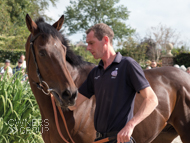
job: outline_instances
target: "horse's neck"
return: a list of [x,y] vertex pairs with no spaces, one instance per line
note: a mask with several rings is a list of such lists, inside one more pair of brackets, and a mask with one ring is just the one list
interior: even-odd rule
[[67,63],[67,67],[76,86],[79,88],[86,79],[89,73],[94,67],[96,65],[90,64],[86,64],[75,67],[74,67]]
[[[94,122],[95,99],[95,97],[92,97],[90,100],[86,100],[79,108],[72,112],[69,111],[65,111],[64,114],[69,131],[72,135],[77,136],[75,137],[80,136],[81,131],[85,133],[83,134],[88,134],[90,128],[90,134],[87,140],[91,140],[96,137],[95,136],[95,131],[93,122]],[[31,87],[39,106],[41,114],[42,120],[42,125],[46,126],[45,125],[45,123],[52,123],[48,125],[51,129],[52,132],[56,126],[55,123],[54,117],[54,113],[52,105],[50,96],[48,96],[44,94],[38,89],[37,89],[36,85],[32,84],[30,80]],[[75,68],[69,67],[72,69],[71,73],[70,73],[77,87],[81,87],[80,86],[84,81],[87,77],[88,74],[94,66],[90,65],[84,65],[86,66],[81,66],[81,68]],[[60,126],[64,126],[61,118],[59,114],[58,112],[58,114],[59,122]],[[67,133],[62,130],[63,135],[67,137]],[[85,113],[84,111],[85,108]],[[85,127],[87,126],[88,128]],[[74,139],[77,140],[79,139]]]

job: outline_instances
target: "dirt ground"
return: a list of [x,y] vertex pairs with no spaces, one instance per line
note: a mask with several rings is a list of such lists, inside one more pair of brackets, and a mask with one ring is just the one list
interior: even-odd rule
[[182,143],[182,142],[179,136],[176,138],[175,139],[172,143]]

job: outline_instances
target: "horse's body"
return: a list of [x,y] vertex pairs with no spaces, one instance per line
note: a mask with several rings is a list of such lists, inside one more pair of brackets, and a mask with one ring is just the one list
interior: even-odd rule
[[[36,84],[39,80],[36,73],[36,67],[34,61],[35,60],[30,51],[30,40],[32,36],[35,37],[34,45],[34,49],[37,63],[43,80],[47,82],[50,87],[56,91],[52,94],[56,97],[57,105],[63,108],[73,104],[77,88],[83,83],[91,69],[95,66],[83,61],[69,49],[64,39],[61,39],[59,34],[57,34],[55,29],[60,30],[63,23],[63,17],[58,20],[52,27],[43,22],[38,22],[37,24],[31,20],[31,19],[27,14],[26,19],[26,23],[31,34],[28,39],[26,45],[26,59],[30,84],[39,106],[42,118],[42,135],[45,143],[59,143],[63,142],[57,130],[55,123],[52,105],[50,97],[37,88]],[[189,132],[190,134],[190,76],[186,73],[176,68],[170,67],[164,67],[144,71],[145,75],[156,94],[158,96],[159,104],[152,114],[139,124],[135,128],[133,135],[137,143],[148,143],[153,141],[155,143],[169,143],[179,134],[184,143],[188,143],[190,140]],[[90,100],[86,100],[79,108],[74,111],[63,110],[67,123],[70,132],[72,137],[76,143],[89,143],[93,142],[95,135],[94,123],[93,122],[95,106],[95,97],[93,96]],[[137,94],[135,100],[135,112],[138,110],[143,100],[140,94]],[[63,123],[59,114],[58,113],[59,122],[62,133],[66,139],[69,139]],[[54,28],[53,32],[48,29]],[[59,43],[60,41],[67,49]]]

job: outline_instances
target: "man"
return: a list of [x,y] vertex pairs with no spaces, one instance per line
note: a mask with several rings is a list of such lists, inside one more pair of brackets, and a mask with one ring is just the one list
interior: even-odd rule
[[24,68],[26,68],[26,65],[25,56],[22,54],[20,57],[21,60],[23,61],[22,66]]
[[7,69],[7,73],[10,75],[12,75],[12,68],[10,66],[10,61],[11,60],[7,59],[5,61],[5,66],[1,67],[0,72],[2,74],[4,74]]
[[157,67],[157,63],[154,61],[152,61],[151,64],[151,68],[156,68]]
[[[103,137],[107,137],[115,135],[117,136],[117,140],[110,141],[109,143],[124,143],[129,142],[135,126],[141,122],[144,119],[154,110],[158,103],[157,97],[149,85],[149,84],[144,75],[143,71],[137,62],[133,59],[129,57],[122,57],[120,53],[115,53],[112,44],[114,34],[111,28],[105,24],[101,23],[97,24],[86,31],[87,36],[86,41],[88,44],[87,49],[91,52],[95,59],[101,58],[99,65],[92,70],[89,74],[86,80],[83,84],[79,89],[78,97],[74,106],[70,106],[69,109],[72,110],[76,109],[80,104],[88,98],[95,94],[96,100],[96,108],[94,118],[94,122],[95,128],[97,132],[97,136],[96,141]],[[134,99],[136,92],[140,92],[144,100],[138,112],[133,116],[134,103]]]
[[186,71],[189,75],[190,73],[190,67],[188,67]]
[[13,69],[13,74],[17,73],[17,72],[22,70],[23,66],[22,68],[23,61],[20,59],[18,61],[18,65],[14,68]]

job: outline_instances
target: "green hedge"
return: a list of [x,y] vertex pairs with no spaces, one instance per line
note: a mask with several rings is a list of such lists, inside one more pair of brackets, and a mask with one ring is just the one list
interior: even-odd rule
[[2,50],[1,48],[0,53],[0,62],[4,63],[6,59],[9,59],[10,60],[12,64],[16,64],[18,60],[20,57],[20,55],[24,54],[25,56],[25,50]]
[[185,67],[190,67],[190,53],[181,53],[177,55],[174,59],[174,64],[183,65],[185,65]]

